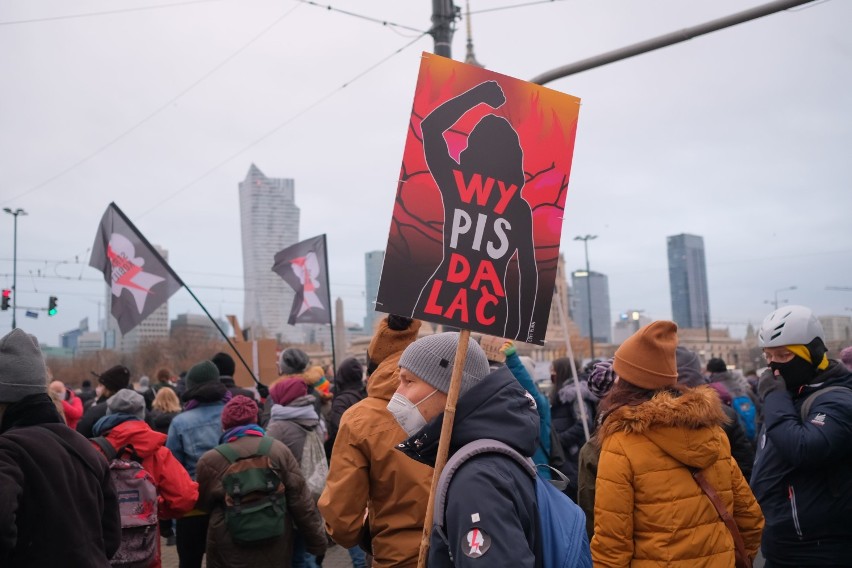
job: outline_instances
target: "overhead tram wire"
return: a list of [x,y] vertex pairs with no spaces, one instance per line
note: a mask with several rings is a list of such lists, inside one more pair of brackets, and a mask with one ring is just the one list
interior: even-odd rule
[[186,1],[163,4],[143,6],[120,9],[108,10],[58,16],[51,16],[20,20],[0,21],[0,26],[16,25],[36,23],[85,18],[154,10],[215,2],[221,2],[225,0],[186,0]]
[[17,200],[49,184],[86,163],[124,138],[155,117],[209,78],[262,37],[301,6],[301,0],[296,0],[295,4],[240,47],[188,86],[132,126],[91,153],[47,179],[13,197],[2,201],[1,203],[9,203]]
[[405,25],[392,22],[384,19],[372,17],[333,7],[334,6],[317,3],[311,0],[298,0],[299,2],[330,11],[339,13],[360,19],[380,24],[387,27],[393,28],[397,28],[418,33],[420,34],[427,33],[425,30],[415,28]]
[[297,119],[320,105],[356,81],[362,78],[381,65],[417,42],[429,33],[424,32],[415,38],[344,83],[277,125],[253,141],[210,168],[200,175],[142,213],[136,217],[141,218],[158,208],[193,186],[205,179],[214,172],[273,135]]
[[501,11],[511,9],[543,4],[550,4],[564,1],[566,0],[534,0],[534,1],[517,4],[502,6],[471,11],[470,15]]

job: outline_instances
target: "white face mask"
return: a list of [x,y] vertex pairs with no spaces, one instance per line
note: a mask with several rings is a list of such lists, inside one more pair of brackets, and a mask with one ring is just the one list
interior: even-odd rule
[[396,393],[392,396],[387,408],[406,433],[410,437],[427,424],[425,419],[417,408],[421,404],[439,391],[436,389],[416,404],[413,403],[403,395]]

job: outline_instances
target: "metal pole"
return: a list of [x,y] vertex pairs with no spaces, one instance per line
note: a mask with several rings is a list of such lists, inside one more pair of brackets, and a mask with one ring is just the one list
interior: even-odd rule
[[584,240],[587,280],[587,293],[589,317],[590,354],[590,359],[594,359],[594,337],[593,326],[592,307],[591,284],[591,276],[588,252],[588,234]]
[[434,53],[440,56],[451,58],[452,38],[453,38],[455,21],[457,17],[457,9],[452,0],[432,0],[433,8],[432,21],[433,25],[429,33],[433,36],[434,42]]
[[534,77],[531,82],[542,85],[561,78],[678,43],[703,35],[794,7],[816,1],[814,0],[778,0],[692,27],[660,36],[551,70]]
[[11,325],[13,331],[16,327],[16,307],[17,301],[16,278],[16,274],[17,262],[16,258],[17,254],[17,220],[20,209],[13,213],[14,218],[13,227],[13,273],[12,296],[13,305],[12,306],[13,313],[12,314],[12,321]]

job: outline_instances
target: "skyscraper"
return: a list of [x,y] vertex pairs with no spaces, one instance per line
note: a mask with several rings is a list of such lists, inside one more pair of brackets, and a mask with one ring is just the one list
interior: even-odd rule
[[[168,302],[164,303],[133,329],[126,334],[122,336],[117,320],[111,313],[113,297],[111,287],[106,285],[106,329],[104,339],[104,348],[113,349],[123,352],[133,352],[145,341],[160,339],[167,339],[169,335],[169,317]],[[152,245],[164,260],[168,262],[168,251],[157,245]]]
[[705,328],[709,323],[709,301],[703,238],[695,235],[681,234],[667,237],[670,288],[673,320],[682,328]]
[[300,212],[294,200],[294,179],[268,178],[252,163],[244,181],[239,184],[239,192],[245,296],[243,320],[243,328],[248,329],[250,338],[268,337],[287,342],[303,342],[302,330],[287,323],[294,298],[294,292],[281,277],[271,270],[276,252],[298,242]]
[[570,317],[579,328],[582,335],[586,337],[590,336],[589,327],[589,290],[587,286],[591,286],[591,318],[595,342],[611,343],[611,315],[608,285],[608,279],[606,275],[593,271],[577,270],[572,273],[572,291],[570,301]]
[[364,330],[368,335],[372,335],[377,315],[375,311],[376,307],[375,303],[376,301],[385,254],[385,250],[378,250],[365,253],[366,307],[366,315],[364,321]]

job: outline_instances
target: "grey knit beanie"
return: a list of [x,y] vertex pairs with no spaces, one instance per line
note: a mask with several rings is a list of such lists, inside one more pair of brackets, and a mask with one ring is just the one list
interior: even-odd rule
[[[459,332],[447,332],[421,338],[409,345],[404,351],[399,362],[399,367],[404,368],[435,388],[444,393],[449,391],[454,360],[459,341]],[[486,376],[490,371],[488,360],[483,350],[476,341],[470,338],[464,367],[460,395],[464,394]]]
[[40,349],[31,337],[20,329],[16,328],[0,340],[0,403],[12,403],[17,402],[29,395],[47,392],[47,376],[45,363]]
[[122,389],[107,400],[107,415],[118,414],[120,413],[133,415],[143,421],[145,417],[145,401],[143,396],[139,393],[130,389]]

